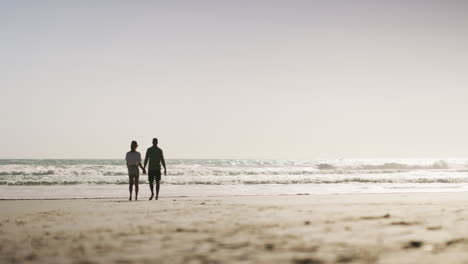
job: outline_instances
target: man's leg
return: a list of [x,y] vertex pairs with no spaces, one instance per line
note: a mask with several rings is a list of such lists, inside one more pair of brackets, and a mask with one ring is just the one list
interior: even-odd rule
[[129,199],[131,202],[132,196],[133,180],[133,176],[129,176],[129,191],[130,195]]
[[139,176],[134,176],[135,180],[134,179],[135,189],[135,200],[138,200],[139,183]]
[[156,198],[154,199],[158,200],[159,191],[160,187],[160,181],[158,178],[156,181]]
[[162,171],[158,170],[157,169],[155,178],[156,182],[156,200],[158,200],[160,187],[161,173],[161,172]]
[[151,193],[151,195],[149,199],[150,200],[152,200],[154,195],[154,191],[153,191],[154,189],[153,184],[154,178],[150,170],[148,170],[148,177],[149,185]]

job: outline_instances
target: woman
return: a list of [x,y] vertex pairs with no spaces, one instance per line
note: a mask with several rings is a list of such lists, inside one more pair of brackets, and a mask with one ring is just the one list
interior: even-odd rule
[[139,174],[139,170],[138,166],[143,170],[143,174],[147,173],[146,172],[141,163],[141,157],[140,153],[135,150],[138,146],[138,145],[136,141],[132,141],[131,144],[131,151],[127,152],[126,157],[126,161],[128,170],[129,180],[129,189],[130,195],[129,199],[131,202],[132,198],[132,192],[133,184],[135,184],[135,200],[137,200],[138,196],[138,192]]

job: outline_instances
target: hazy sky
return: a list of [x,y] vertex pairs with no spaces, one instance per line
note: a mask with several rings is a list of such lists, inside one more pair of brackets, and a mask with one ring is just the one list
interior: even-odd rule
[[333,158],[423,158],[468,157],[468,1],[434,1],[332,1],[253,1],[14,1],[0,0],[0,85],[1,89],[0,158],[123,158],[132,139],[138,140],[142,153],[151,143],[151,138],[157,137],[168,158],[279,158],[302,159]]

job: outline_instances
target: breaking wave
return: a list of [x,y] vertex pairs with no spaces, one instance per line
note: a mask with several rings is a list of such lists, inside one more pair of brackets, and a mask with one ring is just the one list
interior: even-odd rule
[[[302,161],[280,160],[167,160],[168,175],[163,178],[163,183],[177,185],[208,185],[241,184],[249,185],[256,184],[332,184],[365,183],[369,184],[394,183],[468,183],[468,160],[322,160]],[[127,184],[128,180],[126,167],[122,160],[0,160],[0,185],[63,185],[86,184]],[[146,182],[146,175],[140,175],[140,182]]]

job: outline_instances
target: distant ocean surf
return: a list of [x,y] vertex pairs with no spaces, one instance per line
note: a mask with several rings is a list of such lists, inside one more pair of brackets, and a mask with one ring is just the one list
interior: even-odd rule
[[[170,196],[226,195],[295,194],[340,193],[372,193],[446,191],[468,191],[468,159],[458,159],[437,160],[429,159],[413,159],[395,160],[382,159],[308,160],[244,160],[222,159],[167,159],[168,175],[163,177],[162,197],[166,194]],[[125,197],[127,189],[122,185],[128,183],[126,166],[124,160],[0,160],[0,199],[51,198],[82,198]],[[147,183],[146,175],[140,175],[141,184]],[[150,191],[143,186],[140,197]]]

